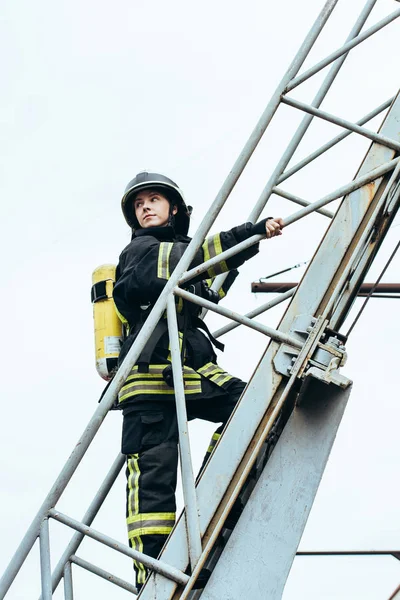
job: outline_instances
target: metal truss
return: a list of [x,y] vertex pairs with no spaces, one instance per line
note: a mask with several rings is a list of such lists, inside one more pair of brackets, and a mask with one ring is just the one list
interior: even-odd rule
[[[306,451],[316,453],[317,466],[309,487],[308,509],[301,503],[281,561],[270,576],[267,598],[279,598],[293,559],[351,387],[351,382],[338,372],[345,358],[343,339],[337,333],[399,206],[400,101],[398,97],[389,99],[356,122],[351,122],[320,108],[350,51],[400,16],[400,7],[367,30],[361,30],[378,0],[368,0],[343,45],[312,67],[301,73],[301,68],[339,0],[328,0],[324,6],[270,100],[179,264],[171,276],[137,338],[29,528],[0,582],[0,599],[4,598],[35,542],[39,539],[41,562],[42,600],[49,600],[63,578],[65,600],[73,599],[72,564],[77,565],[135,594],[134,586],[75,555],[86,535],[149,567],[154,572],[141,592],[142,600],[199,597],[192,589],[202,568],[213,560],[214,572],[203,593],[205,599],[221,598],[221,587],[233,586],[239,598],[252,593],[249,587],[243,592],[229,565],[239,554],[261,552],[277,557],[270,532],[285,523],[283,514],[273,523],[275,504],[271,498],[268,532],[271,537],[262,540],[263,547],[251,548],[249,536],[232,534],[220,558],[215,552],[216,543],[224,533],[224,523],[237,497],[247,488],[250,472],[257,472],[259,477],[239,522],[246,530],[251,514],[255,523],[267,516],[257,514],[256,503],[266,497],[265,482],[273,480],[274,459],[269,460],[269,446],[276,447],[271,457],[282,456],[296,443],[296,437],[312,430],[315,414],[325,435]],[[152,332],[166,310],[168,320],[180,440],[180,450],[185,509],[158,560],[142,554],[92,528],[92,523],[123,465],[124,456],[118,456],[84,516],[79,521],[57,510],[56,505],[91,443]],[[247,219],[255,223],[273,193],[303,206],[285,219],[285,227],[317,211],[332,221],[300,285],[246,315],[218,306],[189,293],[183,285],[194,276],[261,240],[263,236],[256,236],[191,270],[191,262],[224,205],[281,103],[305,114]],[[215,332],[217,338],[240,324],[253,328],[271,340],[244,394],[196,487],[193,476],[175,307],[175,295],[229,318],[229,324]],[[351,133],[371,139],[371,148],[355,179],[312,203],[280,188],[283,182],[346,138]],[[345,131],[293,166],[287,166],[315,117],[341,126]],[[50,559],[49,519],[54,519],[76,531],[53,572]],[[330,64],[327,74],[311,104],[300,102],[287,94]],[[292,296],[292,300],[278,328],[274,329],[254,320],[257,315]],[[389,107],[389,112],[379,133],[363,126]],[[315,384],[328,390],[324,403],[318,403],[314,394]],[[345,198],[336,213],[326,210],[325,206],[339,198]],[[297,489],[299,474],[304,477],[301,460],[289,489]],[[289,498],[279,496],[280,505],[288,506]],[[219,275],[213,287],[218,289],[224,277]],[[256,564],[249,579],[258,579]],[[244,405],[249,401],[252,407],[251,414]],[[298,320],[299,315],[307,316],[306,322]]]

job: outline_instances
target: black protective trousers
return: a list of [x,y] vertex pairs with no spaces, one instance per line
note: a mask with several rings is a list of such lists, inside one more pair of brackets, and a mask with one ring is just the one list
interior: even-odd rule
[[[156,558],[175,524],[176,508],[175,494],[177,479],[178,449],[178,431],[175,405],[164,401],[150,403],[148,410],[133,411],[123,416],[122,453],[127,454],[127,467],[126,471],[127,483],[126,514],[129,544],[134,549]],[[206,463],[245,387],[245,383],[235,378],[227,390],[220,388],[220,393],[211,399],[190,400],[186,402],[188,421],[197,418],[221,424],[214,434],[205,455],[202,468]],[[134,561],[137,585],[140,590],[148,574],[147,568],[141,563]]]

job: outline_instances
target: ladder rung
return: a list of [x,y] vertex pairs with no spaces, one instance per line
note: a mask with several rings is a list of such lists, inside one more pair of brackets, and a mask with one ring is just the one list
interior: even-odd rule
[[135,594],[139,594],[137,588],[130,583],[93,564],[73,554],[70,558],[71,562],[100,577],[122,588]]
[[117,540],[106,535],[52,508],[49,512],[49,516],[62,523],[74,529],[83,533],[87,536],[127,556],[142,563],[146,566],[160,574],[180,584],[186,584],[189,579],[189,577],[174,567],[167,564],[142,553],[134,550],[124,544],[122,544]]

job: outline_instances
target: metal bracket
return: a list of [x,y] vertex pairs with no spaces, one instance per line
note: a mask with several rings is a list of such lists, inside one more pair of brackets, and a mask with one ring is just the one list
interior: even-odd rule
[[294,321],[289,334],[305,343],[300,350],[287,344],[282,344],[274,359],[274,367],[280,373],[288,377],[297,371],[297,377],[304,379],[309,375],[327,384],[331,382],[345,389],[351,384],[350,380],[339,373],[339,368],[345,364],[347,356],[342,340],[332,334],[324,343],[319,340],[328,332],[332,333],[327,326],[329,322],[321,317],[316,318],[308,315],[298,315]]

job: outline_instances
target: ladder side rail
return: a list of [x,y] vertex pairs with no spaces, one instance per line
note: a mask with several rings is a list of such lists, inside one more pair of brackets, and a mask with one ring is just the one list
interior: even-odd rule
[[[384,175],[395,168],[400,159],[399,157],[390,160],[360,176],[320,199],[308,205],[302,209],[286,217],[284,222],[286,227],[296,221],[314,212],[318,209],[341,197],[361,188],[367,184],[376,181]],[[184,273],[184,275],[179,279],[178,284],[180,285],[195,277],[208,269],[233,256],[261,240],[266,236],[263,235],[256,235],[225,251]]]
[[55,509],[51,509],[48,516],[80,532],[82,532],[87,536],[131,558],[144,564],[151,569],[167,578],[184,585],[188,581],[189,577],[174,567],[162,561],[153,558],[141,552],[135,550],[113,538],[86,525]]
[[346,42],[343,46],[339,48],[313,67],[310,68],[299,76],[292,80],[288,85],[285,92],[289,92],[296,87],[327,66],[335,60],[379,31],[392,22],[400,16],[400,9],[397,9],[355,38]]
[[40,550],[41,583],[43,600],[52,600],[51,577],[50,548],[49,527],[49,522],[47,516],[42,522],[40,528],[39,540]]
[[64,596],[65,600],[73,600],[73,587],[72,570],[71,561],[67,561],[64,567],[63,573],[64,587]]
[[179,448],[181,463],[182,483],[184,499],[186,524],[190,562],[192,569],[197,564],[202,552],[201,538],[198,515],[198,509],[189,438],[188,433],[188,424],[182,368],[178,325],[177,320],[175,299],[172,293],[168,299],[167,310],[168,326],[174,387],[179,439]]
[[136,595],[138,594],[137,588],[130,583],[126,581],[121,578],[116,576],[84,559],[75,555],[71,555],[71,562],[88,571],[102,578],[119,587]]
[[[296,173],[343,140],[354,132],[346,130],[333,138],[321,146],[316,150],[307,156],[292,167],[284,171],[277,181],[278,185]],[[360,126],[365,124],[388,108],[389,108],[396,96],[393,96],[366,115],[354,123]]]
[[358,126],[354,123],[332,114],[287,96],[283,96],[282,101],[283,103],[302,111],[310,114],[359,134],[371,140],[393,149],[398,152],[400,151],[400,144],[397,142],[380,134],[366,128]]
[[[395,215],[399,208],[400,202],[400,160],[386,185],[381,200],[374,210],[371,220],[375,221],[368,232],[368,228],[360,238],[358,245],[358,258],[356,266],[353,264],[344,270],[336,286],[340,291],[340,297],[334,300],[333,298],[328,302],[324,311],[326,315],[330,313],[330,321],[335,328],[341,325],[344,319],[356,297],[359,286],[359,282],[363,279],[385,236]],[[395,188],[395,194],[389,199],[393,204],[391,213],[386,215],[384,219],[379,219],[382,212],[382,205],[384,208],[393,188]],[[374,236],[377,222],[379,225],[379,234]],[[353,278],[350,277],[353,271]]]
[[[254,222],[258,219],[266,205],[277,182],[299,145],[308,129],[313,119],[312,114],[304,117],[302,121],[281,157],[255,205],[249,216],[249,221]],[[345,61],[347,54],[344,54],[332,67],[320,87],[312,103],[315,106],[319,106],[322,102]],[[364,7],[349,34],[348,40],[354,39],[362,28],[377,0],[369,0]],[[211,287],[215,290],[218,291],[227,275],[221,275],[216,278]],[[281,101],[287,89],[287,85],[279,100]]]
[[[398,161],[392,159],[394,151],[373,142],[358,173],[358,182],[366,173],[370,182],[361,189],[347,194],[317,250],[279,326],[281,331],[288,331],[298,314],[317,314],[324,309],[324,298],[339,292],[337,285],[332,288],[332,281],[338,272],[342,272],[350,260],[349,252],[353,248],[352,241],[355,236],[360,237],[362,230],[367,224],[371,202],[378,206],[381,198],[379,188],[381,180],[372,181],[371,174],[377,175],[395,167]],[[228,426],[216,447],[211,458],[198,483],[197,490],[201,510],[200,521],[202,531],[206,532],[210,524],[214,525],[215,511],[223,506],[227,489],[237,475],[239,466],[245,462],[244,455],[245,449],[253,445],[255,435],[259,435],[271,411],[282,393],[281,384],[283,376],[276,372],[273,362],[279,346],[271,341],[248,385],[241,401],[232,415]],[[185,568],[185,556],[184,545],[185,533],[183,523],[179,520],[162,553],[162,558],[181,568]],[[167,582],[153,575],[142,592],[143,600],[155,597],[165,600],[172,597],[175,587],[171,582]],[[390,134],[398,129],[400,101],[397,97],[383,124],[381,132]],[[211,498],[209,492],[210,486],[214,490]],[[383,169],[377,166],[382,163],[386,163]],[[249,402],[252,414],[249,418]],[[311,212],[306,207],[303,211]],[[332,254],[332,247],[337,249]]]
[[[125,462],[125,456],[119,453],[89,506],[82,519],[82,523],[86,525],[91,525],[98,512],[117,478]],[[52,577],[52,591],[54,593],[63,576],[64,570],[70,559],[71,555],[75,554],[84,538],[84,534],[76,532],[71,539],[62,555],[53,572]],[[38,600],[43,600],[41,596]]]

